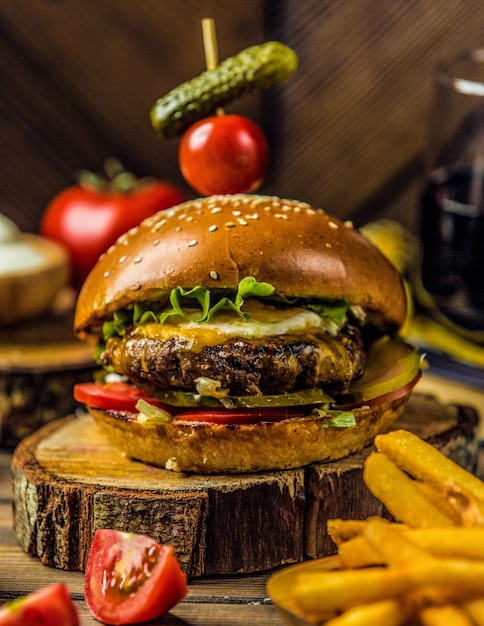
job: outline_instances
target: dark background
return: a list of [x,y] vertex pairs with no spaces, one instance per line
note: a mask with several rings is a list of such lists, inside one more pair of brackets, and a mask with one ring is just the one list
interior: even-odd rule
[[271,168],[261,192],[309,201],[344,219],[353,219],[357,225],[385,216],[395,218],[414,229],[416,221],[416,198],[421,181],[433,68],[440,61],[468,47],[484,44],[484,5],[481,0],[219,0],[0,0],[0,212],[9,216],[24,230],[36,231],[43,210],[53,195],[73,182],[79,169],[101,170],[107,157],[116,157],[138,175],[157,175],[183,185],[177,162],[178,139],[159,140],[150,126],[149,111],[157,98],[205,69],[200,19],[212,16],[216,21],[220,60],[245,47],[271,38],[290,44],[301,58],[297,75],[286,84],[262,94],[248,96],[229,107],[231,112],[243,112],[263,125],[271,146]]

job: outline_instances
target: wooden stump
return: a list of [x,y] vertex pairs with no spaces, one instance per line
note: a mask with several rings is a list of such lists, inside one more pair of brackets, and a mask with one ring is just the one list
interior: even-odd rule
[[[314,465],[295,470],[236,475],[207,476],[175,473],[125,458],[109,444],[90,417],[68,417],[48,425],[22,442],[15,452],[12,465],[15,530],[21,547],[49,566],[72,570],[84,570],[94,530],[105,527],[147,534],[162,542],[173,544],[184,571],[191,576],[254,572],[325,555],[334,551],[325,529],[327,519],[334,517],[364,517],[385,512],[363,483],[362,466],[372,447],[341,461]],[[475,471],[477,464],[477,414],[473,409],[438,404],[435,400],[415,394],[395,426],[413,430],[469,470]]]
[[75,295],[69,290],[64,290],[59,296],[51,309],[45,314],[27,322],[12,327],[0,327],[0,445],[14,447],[24,438],[45,424],[69,414],[75,410],[76,404],[73,398],[73,386],[77,383],[90,381],[95,367],[92,348],[77,340],[73,333],[73,315]]

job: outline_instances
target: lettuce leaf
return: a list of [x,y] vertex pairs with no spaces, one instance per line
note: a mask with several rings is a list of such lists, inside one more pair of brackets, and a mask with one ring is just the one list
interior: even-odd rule
[[231,297],[203,286],[198,286],[188,289],[179,286],[171,290],[169,298],[169,305],[160,311],[156,311],[156,304],[148,302],[136,302],[131,309],[123,309],[115,312],[111,321],[105,322],[103,329],[103,341],[115,336],[122,336],[131,325],[140,325],[148,323],[164,323],[171,318],[178,317],[187,318],[187,309],[198,308],[201,312],[195,320],[198,324],[210,321],[216,313],[222,310],[230,310],[244,319],[250,319],[250,314],[243,309],[245,299],[252,297],[263,298],[270,297],[273,303],[289,304],[308,308],[330,321],[338,328],[345,323],[349,309],[348,304],[342,300],[331,303],[314,302],[304,298],[287,298],[283,296],[273,296],[275,289],[270,283],[257,281],[253,276],[247,276],[239,282],[237,290]]

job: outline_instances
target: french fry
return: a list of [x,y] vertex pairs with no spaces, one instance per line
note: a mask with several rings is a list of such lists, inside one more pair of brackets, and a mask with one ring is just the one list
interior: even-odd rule
[[453,559],[435,559],[430,557],[411,564],[392,567],[375,567],[357,570],[345,570],[322,574],[310,572],[301,572],[295,580],[293,588],[293,601],[302,609],[315,615],[324,614],[332,610],[345,610],[353,606],[380,601],[412,593],[419,589],[431,588],[435,597],[442,590],[441,596],[447,603],[458,602],[476,597],[484,591],[484,561],[468,561]]
[[329,621],[325,622],[325,626],[402,626],[406,621],[410,613],[409,608],[409,604],[402,600],[398,599],[388,599],[351,608]]
[[463,506],[457,506],[455,501],[449,498],[448,493],[438,490],[432,485],[416,480],[415,481],[415,486],[427,500],[451,519],[456,526],[462,523]]
[[464,606],[465,609],[472,619],[475,626],[484,626],[484,593],[483,597],[472,600],[465,603]]
[[300,569],[287,592],[299,615],[306,615],[315,623],[324,622],[325,626],[448,626],[484,626],[484,482],[459,466],[433,447],[408,431],[400,430],[377,436],[374,443],[379,451],[370,454],[365,463],[363,478],[370,491],[379,499],[396,521],[374,516],[364,520],[331,519],[327,523],[328,533],[338,549],[334,556],[337,569]]
[[403,565],[433,559],[425,550],[417,546],[397,529],[397,525],[390,525],[375,518],[369,520],[364,532],[364,536],[373,547],[376,553],[380,553],[385,564],[390,565]]
[[335,544],[338,546],[344,542],[355,537],[362,535],[367,524],[368,520],[362,520],[346,519],[335,518],[327,520],[327,530],[329,535]]
[[330,611],[343,611],[353,606],[387,600],[406,593],[413,589],[414,581],[400,568],[376,567],[358,570],[342,570],[324,574],[314,574],[310,572],[300,573],[295,579],[292,592],[293,602],[304,611],[316,615],[324,616]]
[[442,626],[446,625],[457,626],[475,626],[475,622],[473,620],[465,610],[458,606],[450,603],[449,605],[426,607],[419,611],[419,618],[422,626]]
[[406,430],[396,430],[381,435],[377,435],[374,442],[377,449],[385,454],[403,470],[415,478],[434,486],[438,489],[443,485],[458,486],[459,490],[472,496],[484,503],[484,484],[480,479],[451,460],[433,446],[416,435]]
[[384,558],[380,552],[375,547],[365,536],[356,536],[341,544],[338,549],[338,553],[342,569],[353,569],[375,565],[384,565]]
[[[484,528],[467,528],[463,527],[410,529],[402,524],[395,524],[390,527],[400,533],[402,537],[410,541],[417,547],[423,550],[433,557],[453,558],[475,560],[484,560]],[[380,565],[384,563],[384,558],[381,551],[376,549],[364,535],[364,529],[362,534],[351,538],[339,545],[338,552],[342,568],[354,568],[372,565]]]
[[449,504],[460,517],[460,522],[463,526],[470,527],[479,526],[484,528],[484,502],[478,499],[473,495],[466,492],[456,485],[448,487],[445,496]]
[[456,527],[451,529],[445,528],[431,528],[413,529],[401,528],[402,535],[406,537],[419,547],[424,549],[430,554],[436,557],[454,558],[476,560],[484,560],[484,527],[474,528]]
[[384,454],[375,452],[368,457],[364,467],[363,478],[370,491],[382,502],[390,513],[398,520],[412,527],[427,527],[432,526],[449,527],[454,526],[453,520],[433,504],[421,493],[414,480],[408,476],[389,458]]

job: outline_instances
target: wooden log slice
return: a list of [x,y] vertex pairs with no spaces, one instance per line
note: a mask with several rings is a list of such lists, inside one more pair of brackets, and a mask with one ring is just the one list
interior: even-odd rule
[[73,387],[75,383],[91,381],[95,366],[92,348],[74,338],[73,330],[73,315],[75,294],[67,289],[61,292],[49,311],[29,321],[11,327],[0,327],[0,445],[14,447],[24,438],[45,424],[69,414],[75,410],[76,404],[73,398]]
[[[26,439],[17,447],[12,462],[14,521],[17,538],[24,551],[38,557],[46,565],[69,570],[84,570],[95,529],[106,527],[148,534],[160,542],[173,544],[184,571],[190,576],[243,573],[267,570],[276,566],[322,556],[335,551],[325,532],[326,520],[332,517],[363,517],[383,513],[382,506],[369,492],[362,480],[362,467],[371,447],[342,461],[314,465],[294,470],[235,475],[207,476],[175,473],[125,458],[103,437],[90,416],[64,418],[46,426]],[[475,409],[438,404],[434,399],[414,394],[395,426],[414,431],[472,472],[477,468],[478,418]]]

